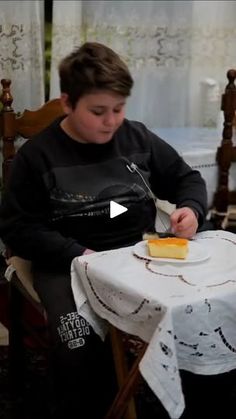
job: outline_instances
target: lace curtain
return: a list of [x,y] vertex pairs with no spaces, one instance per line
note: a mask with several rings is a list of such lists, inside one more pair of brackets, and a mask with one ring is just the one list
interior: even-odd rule
[[44,102],[44,35],[44,1],[35,0],[33,1],[0,1],[0,60],[1,78],[10,78],[12,81],[12,90],[14,97],[14,110],[21,111],[26,108],[36,108]]
[[53,29],[51,83],[50,97],[56,97],[59,93],[57,66],[61,58],[86,40],[103,42],[119,53],[129,66],[135,81],[132,96],[128,99],[127,116],[133,119],[141,120],[151,127],[192,126],[216,126],[220,107],[220,94],[226,82],[226,70],[235,65],[235,52],[236,30],[235,25],[236,1],[79,1],[53,1]]

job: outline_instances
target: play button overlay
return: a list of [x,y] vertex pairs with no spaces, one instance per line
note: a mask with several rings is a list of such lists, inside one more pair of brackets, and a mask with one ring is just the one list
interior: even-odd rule
[[121,214],[127,211],[128,209],[125,207],[119,204],[114,201],[110,201],[110,218],[113,218],[120,215]]

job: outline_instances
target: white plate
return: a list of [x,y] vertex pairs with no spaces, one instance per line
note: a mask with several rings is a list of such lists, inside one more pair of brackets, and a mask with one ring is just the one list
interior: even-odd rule
[[189,241],[189,251],[187,256],[186,259],[180,259],[152,257],[149,254],[149,253],[147,245],[147,241],[142,241],[133,246],[133,253],[138,256],[143,257],[149,260],[157,262],[162,262],[176,264],[181,264],[196,263],[201,262],[207,260],[210,256],[208,249],[207,250],[201,242],[201,245],[195,241]]

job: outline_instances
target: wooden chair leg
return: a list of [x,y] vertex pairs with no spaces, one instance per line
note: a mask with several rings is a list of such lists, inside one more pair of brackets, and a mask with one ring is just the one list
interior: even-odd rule
[[112,327],[111,330],[111,335],[112,347],[118,383],[120,387],[116,397],[104,419],[136,419],[136,412],[133,397],[135,391],[140,377],[138,366],[146,350],[147,345],[145,344],[139,353],[130,371],[128,369],[125,357],[121,334],[122,332]]
[[10,390],[13,397],[18,396],[21,391],[23,391],[24,385],[25,372],[26,362],[24,350],[24,337],[23,328],[21,322],[23,309],[23,305],[21,296],[19,292],[15,286],[10,282],[9,285],[9,372]]

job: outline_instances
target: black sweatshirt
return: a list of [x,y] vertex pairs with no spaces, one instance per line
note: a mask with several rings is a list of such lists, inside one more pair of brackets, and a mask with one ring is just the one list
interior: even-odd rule
[[[11,248],[13,253],[37,263],[61,267],[68,267],[75,256],[81,255],[86,247],[98,251],[130,245],[142,239],[142,232],[154,230],[156,210],[149,188],[158,198],[170,201],[179,207],[188,206],[198,212],[200,226],[206,214],[207,199],[205,183],[199,172],[191,169],[172,147],[151,132],[142,123],[125,120],[110,142],[103,144],[88,144],[80,143],[67,136],[60,126],[59,118],[31,141],[27,141],[18,151],[13,161],[11,175],[0,211],[0,236],[5,244]],[[115,218],[109,217],[110,199],[128,208],[126,212]]]

